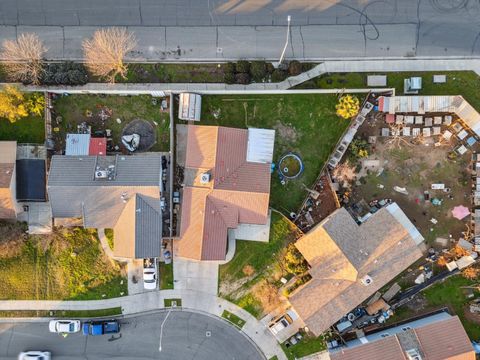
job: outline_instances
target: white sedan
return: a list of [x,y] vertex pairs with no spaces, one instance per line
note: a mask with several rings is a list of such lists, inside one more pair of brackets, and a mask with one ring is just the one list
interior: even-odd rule
[[26,351],[28,352],[23,352],[19,354],[18,359],[19,360],[50,360],[51,358],[51,353],[47,351]]
[[78,320],[51,320],[49,323],[49,328],[50,332],[55,333],[75,333],[80,331],[81,325],[80,321]]

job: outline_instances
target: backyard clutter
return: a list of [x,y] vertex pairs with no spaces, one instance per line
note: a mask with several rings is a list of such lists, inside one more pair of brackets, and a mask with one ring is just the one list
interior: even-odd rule
[[[98,137],[107,137],[107,151],[112,152],[131,151],[165,151],[169,149],[169,115],[161,110],[160,104],[151,102],[152,97],[144,95],[132,96],[106,95],[85,95],[55,95],[53,99],[52,122],[57,131],[53,132],[55,150],[60,153],[65,147],[65,140],[68,133],[86,132]],[[122,142],[122,136],[128,136],[127,145]],[[135,147],[133,142],[138,142]],[[139,136],[131,136],[135,134]]]

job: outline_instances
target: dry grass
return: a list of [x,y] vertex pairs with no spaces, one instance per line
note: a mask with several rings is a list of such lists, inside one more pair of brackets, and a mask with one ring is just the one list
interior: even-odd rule
[[43,57],[47,50],[43,43],[36,34],[30,33],[20,34],[17,40],[5,40],[3,43],[3,48],[0,56],[5,61],[4,66],[5,71],[9,79],[15,81],[20,81],[26,83],[38,84],[43,73]]
[[25,232],[25,228],[12,223],[2,221],[0,224],[0,258],[17,257],[21,252],[22,247],[28,238]]
[[125,55],[136,47],[136,41],[134,35],[125,28],[118,28],[114,27],[112,28],[102,29],[95,32],[92,39],[88,39],[83,42],[83,46],[85,58],[85,63],[90,72],[95,76],[103,78],[114,84],[117,75],[126,80],[127,70],[127,66],[124,62]]

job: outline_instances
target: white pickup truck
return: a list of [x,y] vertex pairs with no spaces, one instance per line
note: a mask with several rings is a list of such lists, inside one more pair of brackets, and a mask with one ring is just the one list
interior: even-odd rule
[[157,275],[158,271],[157,264],[157,260],[154,258],[146,258],[148,259],[144,259],[143,274],[144,288],[147,290],[155,290],[157,286]]
[[273,321],[272,322],[269,326],[270,331],[275,335],[292,324],[293,322],[299,318],[299,317],[293,309],[290,309],[282,316]]

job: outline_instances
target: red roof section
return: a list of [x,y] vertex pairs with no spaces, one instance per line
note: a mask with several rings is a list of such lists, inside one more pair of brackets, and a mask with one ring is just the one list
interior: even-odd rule
[[87,155],[106,155],[106,138],[92,138],[90,139],[89,148],[89,154]]
[[237,228],[239,223],[256,224],[266,224],[268,217],[268,209],[270,185],[270,164],[254,163],[247,162],[248,130],[210,126],[197,126],[189,125],[188,129],[187,144],[186,167],[193,169],[207,168],[213,173],[212,186],[208,188],[204,187],[186,186],[184,190],[184,197],[182,209],[181,234],[181,239],[176,242],[178,255],[199,260],[225,260],[228,228]]

